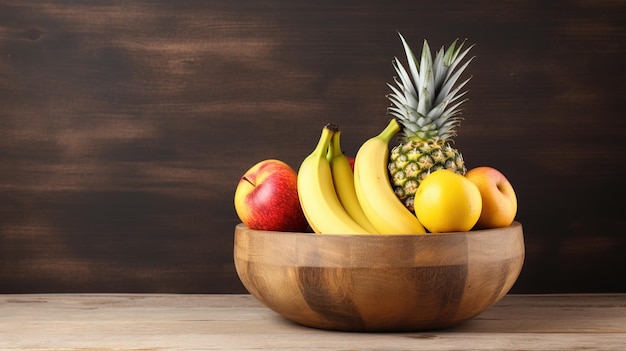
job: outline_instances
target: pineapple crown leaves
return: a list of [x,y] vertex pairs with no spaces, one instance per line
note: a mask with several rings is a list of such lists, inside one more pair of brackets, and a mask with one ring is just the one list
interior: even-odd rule
[[413,52],[402,35],[398,32],[403,45],[409,68],[409,73],[395,56],[392,64],[397,74],[394,78],[395,85],[387,84],[393,93],[386,95],[393,105],[388,108],[389,113],[397,118],[403,127],[401,134],[405,139],[434,140],[448,140],[456,136],[455,128],[459,126],[461,121],[460,112],[460,106],[468,99],[461,99],[468,91],[459,92],[467,83],[471,77],[457,84],[458,80],[473,58],[463,61],[474,44],[463,51],[464,41],[457,45],[458,39],[451,44],[446,51],[443,46],[437,51],[433,61],[430,47],[425,39],[419,63]]

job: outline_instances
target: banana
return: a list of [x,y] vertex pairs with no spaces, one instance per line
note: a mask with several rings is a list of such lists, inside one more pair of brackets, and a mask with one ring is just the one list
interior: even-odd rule
[[335,191],[340,202],[350,217],[370,233],[378,233],[377,229],[372,225],[363,211],[357,197],[354,185],[354,178],[352,169],[348,160],[341,148],[341,130],[337,129],[332,136],[328,150],[327,157],[330,165]]
[[327,152],[333,134],[338,128],[333,124],[328,124],[323,129],[318,143],[313,152],[304,159],[298,171],[297,188],[300,201],[305,216],[311,227],[316,233],[327,234],[368,234],[368,231],[353,220],[342,206],[335,192],[330,165],[327,159]]
[[369,139],[360,147],[355,158],[354,173],[354,182],[358,200],[369,220],[381,234],[426,234],[425,229],[414,214],[409,211],[395,195],[388,177],[387,166],[389,154],[389,143],[392,137],[400,131],[400,126],[396,120],[392,119],[380,134]]

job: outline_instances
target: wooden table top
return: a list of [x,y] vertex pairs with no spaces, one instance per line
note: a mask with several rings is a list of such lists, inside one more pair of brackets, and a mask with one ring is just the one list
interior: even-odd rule
[[354,333],[320,330],[293,324],[265,307],[249,295],[110,294],[0,294],[0,350],[264,350],[569,350],[626,350],[626,294],[508,295],[495,305],[474,319],[452,329],[422,332],[398,333]]

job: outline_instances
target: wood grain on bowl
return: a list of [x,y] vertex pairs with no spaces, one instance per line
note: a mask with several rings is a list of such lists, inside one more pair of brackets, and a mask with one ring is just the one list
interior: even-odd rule
[[300,324],[325,329],[355,331],[406,331],[449,327],[473,318],[502,298],[514,284],[521,271],[525,255],[522,225],[516,221],[510,227],[469,232],[426,235],[323,235],[307,233],[290,233],[252,230],[241,224],[235,228],[234,259],[237,272],[246,289],[264,304],[284,317]]

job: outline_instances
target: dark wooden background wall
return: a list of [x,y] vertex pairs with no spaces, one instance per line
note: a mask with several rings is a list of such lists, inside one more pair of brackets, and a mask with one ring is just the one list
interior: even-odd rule
[[403,54],[397,30],[418,50],[424,37],[436,48],[460,37],[477,44],[469,71],[473,75],[456,146],[462,151],[469,167],[491,165],[503,171],[513,183],[519,198],[518,220],[524,224],[527,253],[525,266],[513,293],[625,292],[626,126],[624,111],[626,42],[626,4],[620,0],[584,1],[465,1],[341,1],[248,1],[0,0],[0,292],[137,292],[244,293],[232,263],[233,228],[238,221],[232,203],[235,185],[245,170],[261,159],[280,158],[294,167],[313,149],[323,125],[332,121],[342,126],[345,150],[350,153],[386,124],[387,86],[393,77],[392,58]]

